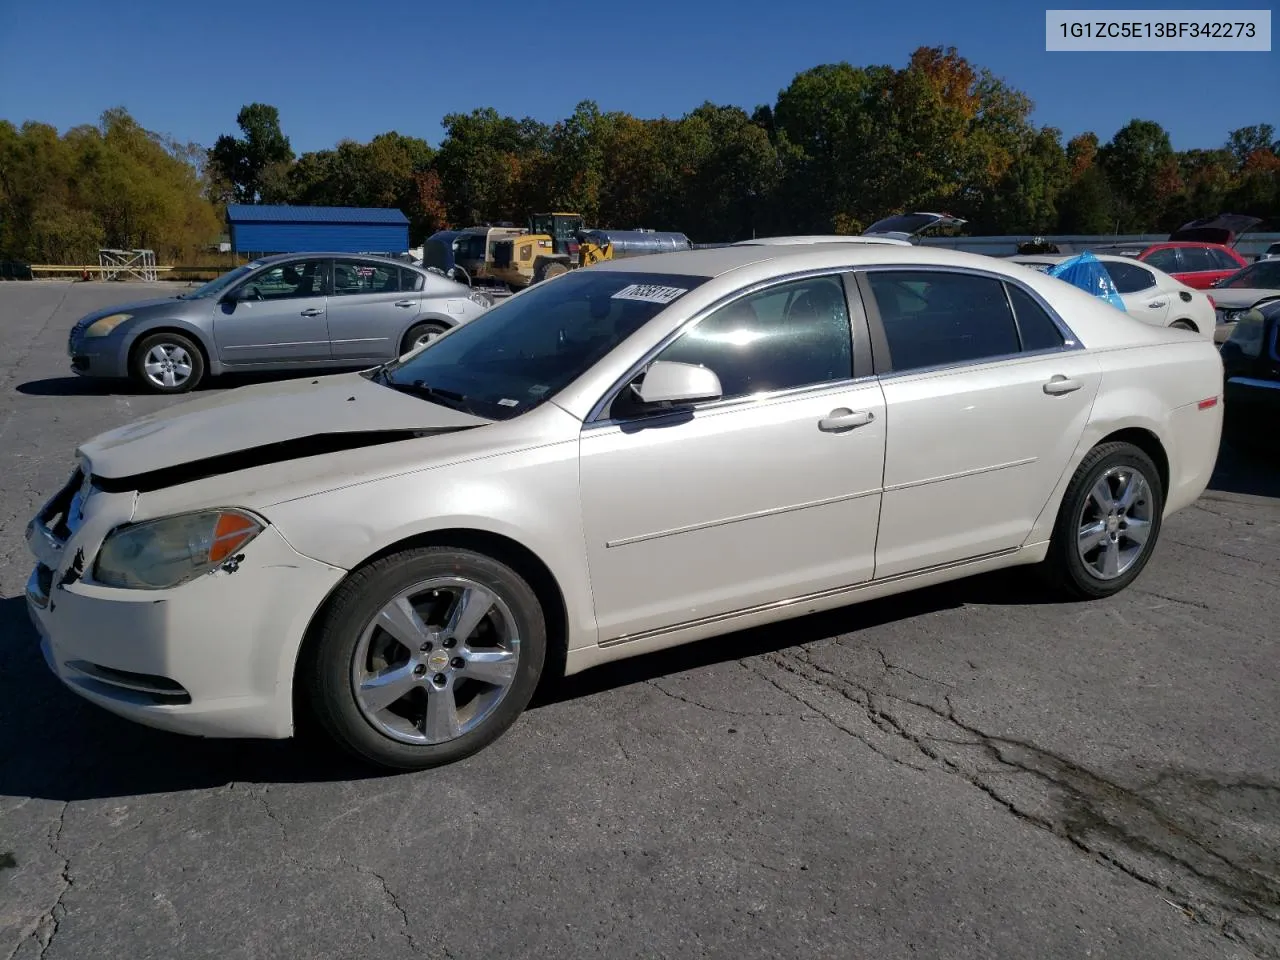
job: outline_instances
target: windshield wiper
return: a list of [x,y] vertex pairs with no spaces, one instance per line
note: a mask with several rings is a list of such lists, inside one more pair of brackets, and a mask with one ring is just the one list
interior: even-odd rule
[[467,398],[460,393],[430,386],[420,379],[410,383],[400,383],[391,380],[385,370],[380,368],[376,380],[391,389],[418,397],[462,412],[471,413]]

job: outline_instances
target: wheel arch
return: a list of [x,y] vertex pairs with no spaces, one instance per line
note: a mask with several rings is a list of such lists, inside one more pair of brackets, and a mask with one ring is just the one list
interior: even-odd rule
[[311,616],[295,654],[292,672],[292,706],[295,730],[308,709],[303,700],[299,672],[318,636],[318,628],[329,611],[336,592],[352,575],[383,558],[404,550],[428,547],[449,547],[472,550],[507,564],[527,581],[537,597],[546,619],[547,635],[547,655],[540,690],[563,676],[567,656],[568,638],[568,609],[563,589],[545,561],[526,545],[507,535],[477,528],[454,526],[413,534],[387,544],[354,565],[333,587]]
[[1170,464],[1167,451],[1159,437],[1152,431],[1143,427],[1132,426],[1116,430],[1101,438],[1089,448],[1092,449],[1105,443],[1118,442],[1128,443],[1143,451],[1155,463],[1162,490],[1162,495],[1167,497],[1170,483]]
[[206,340],[205,335],[197,326],[180,321],[170,320],[157,322],[130,333],[130,337],[124,344],[124,362],[127,374],[131,374],[133,362],[139,345],[147,338],[157,334],[177,334],[193,341],[201,354],[206,376],[215,374],[215,366],[219,366],[215,352]]
[[[434,322],[442,324],[449,330],[458,325],[458,319],[435,311],[416,315],[411,321],[403,325],[397,343],[397,348],[403,348],[409,333],[413,328],[421,324]],[[404,351],[402,350],[397,356],[402,355]]]

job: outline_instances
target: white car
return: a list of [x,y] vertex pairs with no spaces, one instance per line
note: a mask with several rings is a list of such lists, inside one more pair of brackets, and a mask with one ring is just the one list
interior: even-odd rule
[[77,694],[140,723],[201,736],[286,738],[295,731],[295,708],[310,710],[337,743],[382,766],[418,769],[458,759],[487,745],[517,719],[544,672],[576,672],[612,660],[1003,567],[1034,565],[1071,597],[1109,597],[1133,582],[1153,553],[1163,520],[1201,495],[1214,468],[1222,423],[1222,360],[1205,336],[1136,322],[1081,290],[1012,263],[933,247],[839,243],[706,249],[602,263],[531,287],[407,356],[365,372],[255,385],[182,403],[82,444],[73,476],[29,524],[28,541],[38,560],[26,593],[49,666]]
[[1217,282],[1209,291],[1216,307],[1218,323],[1216,339],[1220,344],[1229,339],[1238,319],[1244,314],[1257,307],[1280,300],[1280,258],[1264,258]]
[[[1129,257],[1097,254],[1116,287],[1128,313],[1140,321],[1160,326],[1180,327],[1198,332],[1212,338],[1218,322],[1213,302],[1207,294],[1182,283],[1166,273]],[[1044,272],[1074,255],[1047,255],[1021,255],[1010,258],[1015,262]]]

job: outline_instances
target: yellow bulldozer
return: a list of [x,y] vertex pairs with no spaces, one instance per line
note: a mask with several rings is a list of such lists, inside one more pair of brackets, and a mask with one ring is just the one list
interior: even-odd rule
[[691,249],[691,243],[684,234],[641,230],[622,231],[584,228],[582,215],[556,211],[530,217],[529,232],[497,240],[493,245],[493,264],[490,275],[516,290],[580,267],[608,260],[648,254]]

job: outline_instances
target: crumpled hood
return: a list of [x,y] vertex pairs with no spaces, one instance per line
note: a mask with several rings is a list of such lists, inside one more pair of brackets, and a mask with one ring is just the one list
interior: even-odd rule
[[1221,214],[1216,216],[1206,217],[1188,222],[1170,235],[1170,241],[1190,241],[1212,243],[1232,246],[1237,239],[1258,224],[1262,222],[1262,218],[1247,215]]
[[[252,385],[182,403],[100,435],[78,447],[78,454],[88,459],[93,476],[100,481],[120,481],[204,463],[206,475],[432,433],[445,432],[488,424],[492,422],[380,386],[357,372]],[[175,474],[166,482],[184,482]]]
[[1261,288],[1211,288],[1204,291],[1214,302],[1218,308],[1241,309],[1251,307],[1260,300],[1270,297],[1275,297],[1280,294],[1277,290]]

